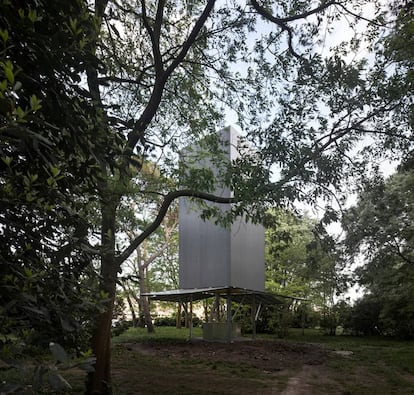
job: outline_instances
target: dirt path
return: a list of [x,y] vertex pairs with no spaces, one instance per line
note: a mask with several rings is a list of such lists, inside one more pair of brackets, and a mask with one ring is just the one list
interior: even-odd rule
[[286,389],[280,395],[307,395],[312,393],[312,388],[313,386],[308,383],[307,380],[310,374],[309,370],[313,370],[315,369],[309,366],[305,366],[299,374],[293,377],[289,378]]
[[331,381],[327,375],[323,373],[323,367],[321,366],[304,365],[299,373],[294,376],[289,378],[286,389],[280,393],[283,395],[301,395],[318,394],[318,387],[321,387],[322,382],[327,383],[331,383]]

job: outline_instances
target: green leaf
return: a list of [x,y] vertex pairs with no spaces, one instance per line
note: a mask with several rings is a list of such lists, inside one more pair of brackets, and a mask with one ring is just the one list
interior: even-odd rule
[[0,29],[0,36],[4,43],[6,43],[8,39],[9,35],[7,30],[4,30]]
[[19,81],[16,81],[16,82],[13,88],[13,91],[17,92],[17,91],[21,89],[22,85],[23,84]]
[[32,10],[30,9],[28,13],[28,17],[31,22],[33,23],[37,21],[37,12],[36,10]]
[[9,167],[13,159],[13,158],[7,156],[5,157],[1,157],[2,160],[6,165],[7,166]]
[[63,348],[62,346],[61,346],[57,343],[52,342],[49,344],[49,348],[56,360],[63,363],[68,362],[69,358],[66,352]]
[[8,81],[12,84],[14,84],[15,80],[15,77],[13,71],[13,66],[11,62],[10,61],[6,61],[8,62],[2,64],[5,75]]
[[6,91],[8,83],[7,84],[7,80],[3,80],[0,84],[0,92],[2,92]]
[[19,122],[23,122],[25,121],[24,118],[26,114],[24,110],[19,106],[15,109],[15,114],[17,115],[18,119]]
[[72,389],[72,386],[59,374],[53,371],[50,371],[48,375],[48,380],[53,389],[56,390]]
[[60,173],[60,171],[57,167],[51,166],[50,170],[51,172],[53,177],[57,177]]
[[30,106],[32,111],[36,111],[40,109],[42,106],[40,104],[40,100],[35,96],[37,95],[32,95],[30,98]]

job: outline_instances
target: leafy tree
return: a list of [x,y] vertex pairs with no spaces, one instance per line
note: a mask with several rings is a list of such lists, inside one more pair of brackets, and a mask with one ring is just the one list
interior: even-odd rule
[[[366,287],[368,292],[357,304],[356,310],[375,301],[377,314],[375,325],[376,331],[407,337],[413,336],[412,297],[412,287],[413,273],[411,269],[413,258],[412,199],[413,177],[412,149],[406,151],[402,164],[397,172],[386,180],[375,178],[364,184],[360,191],[357,205],[348,210],[343,221],[347,234],[345,242],[349,253],[354,257],[362,255],[364,264],[358,271],[360,283]],[[385,39],[379,55],[383,56],[382,61],[389,66],[392,65],[395,71],[389,81],[389,89],[385,92],[391,101],[395,95],[404,98],[403,108],[406,118],[406,126],[400,130],[412,130],[413,122],[413,107],[412,103],[413,79],[412,69],[413,63],[412,45],[413,41],[413,10],[412,3],[392,2],[391,11],[396,17],[392,32]],[[358,328],[358,318],[354,318],[354,327]],[[363,332],[372,332],[373,324]]]
[[414,41],[414,17],[413,19],[414,9],[412,3],[396,1],[393,4],[393,11],[396,15],[395,25],[391,34],[386,38],[384,47],[385,59],[392,63],[396,70],[393,89],[389,90],[391,95],[401,95],[406,96],[405,109],[409,114],[409,123],[412,129],[414,122],[413,104],[410,100],[413,91],[414,77],[413,71],[414,57],[413,47]]
[[347,232],[346,243],[347,249],[351,256],[362,257],[364,265],[358,269],[359,282],[366,287],[372,298],[376,298],[381,305],[379,320],[382,331],[405,336],[413,336],[413,307],[412,302],[414,273],[413,269],[414,255],[414,231],[413,227],[414,213],[414,201],[412,192],[414,185],[414,173],[411,169],[402,169],[385,180],[377,179],[366,185],[360,194],[357,205],[348,210],[343,222]]
[[[153,271],[157,270],[156,265],[160,260],[166,258],[166,251],[171,248],[173,243],[172,239],[177,232],[177,211],[175,210],[167,214],[159,229],[150,237],[145,240],[136,250],[136,256],[129,260],[126,271],[130,270],[134,278],[138,280],[139,289],[136,291],[133,283],[128,286],[124,283],[123,289],[138,302],[139,310],[139,319],[137,325],[143,327],[147,327],[148,332],[154,332],[154,327],[152,321],[149,301],[147,297],[142,295],[151,291],[151,276]],[[136,233],[129,231],[129,238],[132,240],[136,237]],[[175,240],[177,249],[177,237]],[[127,279],[130,277],[127,273]],[[132,282],[136,284],[137,280]]]
[[381,301],[375,295],[365,295],[365,296],[357,300],[350,310],[348,318],[344,323],[344,327],[349,330],[358,335],[361,334],[369,336],[374,335],[378,335],[382,333],[381,330],[380,315],[382,307]]
[[270,291],[289,296],[306,297],[310,296],[310,273],[307,267],[308,256],[307,253],[307,247],[314,238],[312,232],[313,225],[311,220],[306,218],[302,219],[288,212],[279,211],[269,213],[266,230],[266,288]]
[[38,342],[47,344],[51,341],[65,342],[71,347],[80,346],[81,322],[85,323],[97,310],[94,305],[99,298],[95,271],[90,263],[99,255],[89,241],[89,226],[85,219],[90,208],[86,203],[95,193],[93,186],[99,175],[95,165],[98,153],[94,151],[93,142],[101,141],[108,146],[109,158],[117,148],[113,133],[107,133],[96,127],[97,110],[89,99],[78,94],[79,75],[89,63],[96,63],[96,58],[91,56],[79,64],[79,59],[84,53],[74,42],[73,33],[68,29],[60,29],[67,21],[67,16],[79,10],[75,3],[62,5],[50,4],[50,18],[44,18],[44,14],[32,4],[1,2],[0,7],[0,134],[0,184],[0,239],[1,323],[2,331],[11,331],[16,334],[29,333],[35,328]]
[[[323,229],[321,230],[316,221],[306,217],[301,218],[285,211],[274,211],[269,213],[266,232],[266,286],[268,290],[284,295],[309,299],[313,308],[322,312],[322,319],[329,327],[330,331],[334,333],[336,325],[336,314],[335,309],[336,299],[344,289],[346,280],[342,273],[342,261],[333,240],[329,237]],[[298,302],[291,306],[306,315],[308,303]]]
[[[259,220],[264,206],[281,206],[296,199],[312,202],[340,186],[349,177],[363,174],[367,160],[373,156],[410,150],[413,141],[411,130],[400,128],[410,115],[405,106],[409,90],[403,82],[398,86],[380,61],[370,68],[363,60],[345,62],[345,56],[356,51],[362,42],[357,38],[335,49],[325,58],[317,52],[316,42],[323,37],[329,24],[345,14],[355,23],[360,20],[361,1],[308,3],[288,0],[266,4],[255,0],[243,5],[237,2],[159,1],[155,3],[98,0],[93,4],[80,0],[61,2],[39,0],[26,2],[1,2],[1,79],[2,185],[9,214],[1,214],[16,242],[4,250],[6,272],[13,266],[16,248],[25,248],[22,228],[36,247],[35,262],[47,247],[50,255],[70,238],[71,252],[65,251],[58,274],[68,268],[67,261],[74,262],[80,274],[96,254],[100,273],[100,293],[107,298],[105,310],[95,321],[93,348],[97,358],[95,372],[90,374],[89,393],[110,393],[110,330],[118,274],[122,264],[158,226],[172,201],[182,195],[225,203],[230,201],[207,194],[218,186],[210,172],[192,167],[191,161],[178,166],[176,158],[181,147],[221,127],[225,108],[235,111],[250,143],[258,149],[254,156],[249,148],[229,167],[220,172],[221,184],[234,189],[233,205],[225,222],[244,212],[249,219]],[[136,186],[151,206],[160,208],[154,220],[126,247],[121,243],[117,218],[118,211]],[[218,165],[222,163],[218,141],[212,135],[204,141],[206,154]],[[378,144],[366,145],[352,161],[348,155],[368,133]],[[371,30],[373,42],[381,34],[385,15],[380,10]],[[148,180],[146,176],[147,161],[156,162],[162,177]],[[24,209],[17,223],[9,213],[18,211]],[[89,200],[96,202],[96,212],[84,203]],[[47,225],[39,227],[43,218],[49,220]],[[55,259],[45,260],[55,267]],[[273,183],[275,168],[279,177]],[[27,260],[18,262],[23,267]]]

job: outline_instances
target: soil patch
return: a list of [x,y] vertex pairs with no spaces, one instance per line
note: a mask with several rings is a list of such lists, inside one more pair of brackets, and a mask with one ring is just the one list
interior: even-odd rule
[[[232,344],[159,338],[116,344],[113,349],[113,374],[115,393],[126,395],[174,395],[213,395],[271,395],[275,394],[290,395],[360,394],[395,393],[414,394],[414,386],[411,381],[410,366],[402,370],[396,366],[384,368],[384,362],[363,348],[354,348],[352,353],[344,344],[333,351],[331,347],[320,344],[273,340],[258,340],[236,341]],[[375,355],[383,348],[375,349]]]
[[329,352],[320,346],[311,344],[297,343],[279,341],[256,340],[225,343],[198,341],[184,342],[148,342],[123,344],[124,347],[150,355],[155,355],[167,358],[179,360],[198,360],[214,362],[224,362],[238,364],[244,364],[263,371],[274,372],[292,368],[299,369],[304,365],[320,365],[327,359]]
[[159,339],[117,344],[114,348],[113,376],[117,392],[125,395],[132,394],[158,395],[163,394],[204,394],[241,395],[258,394],[262,395],[281,394],[287,387],[299,390],[299,383],[294,385],[288,382],[289,378],[300,373],[305,365],[317,369],[331,356],[330,352],[319,345],[269,340],[251,340],[226,343]]

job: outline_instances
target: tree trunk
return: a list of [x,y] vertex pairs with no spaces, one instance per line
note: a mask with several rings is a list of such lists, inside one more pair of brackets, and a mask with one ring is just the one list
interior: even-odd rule
[[178,302],[177,306],[176,321],[176,327],[177,329],[181,329],[181,315],[182,307],[181,302]]
[[155,331],[152,321],[152,317],[151,316],[149,303],[147,297],[143,296],[147,291],[146,282],[146,275],[144,266],[140,258],[138,263],[139,271],[139,275],[140,279],[139,283],[140,289],[140,307],[141,307],[148,333],[154,333]]
[[137,326],[137,319],[134,306],[133,305],[130,294],[131,291],[130,291],[129,287],[126,286],[122,284],[122,287],[125,293],[125,297],[126,297],[129,308],[131,313],[132,319],[132,326],[135,327]]
[[183,304],[184,310],[184,316],[185,328],[188,329],[189,327],[189,321],[190,323],[189,317],[189,313],[188,302],[186,302]]
[[110,347],[111,343],[111,329],[114,304],[119,266],[115,261],[115,224],[116,208],[117,204],[112,201],[102,201],[102,231],[101,282],[100,287],[102,291],[106,293],[108,299],[106,311],[100,314],[97,318],[92,339],[92,348],[96,358],[95,367],[95,371],[88,374],[87,389],[86,394],[111,394],[111,351]]

